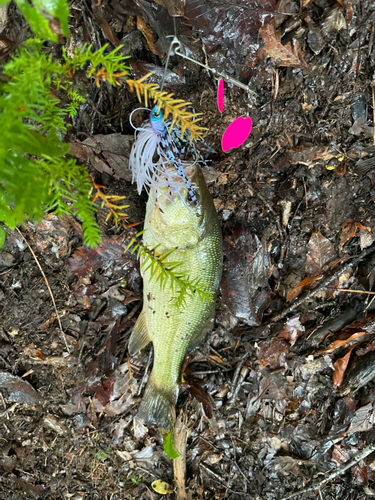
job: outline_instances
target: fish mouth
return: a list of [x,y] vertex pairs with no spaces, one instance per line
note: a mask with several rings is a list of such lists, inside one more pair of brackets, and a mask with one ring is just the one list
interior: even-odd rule
[[[191,183],[191,179],[195,173],[196,169],[196,165],[190,163],[187,165],[181,165],[186,168],[183,168],[185,179],[180,175],[174,166],[170,165],[167,170],[170,177],[174,182],[169,185],[163,187],[164,194],[166,194],[166,190],[169,190],[170,192],[168,197],[172,200],[180,199],[187,205],[191,203],[194,203],[191,196],[189,192],[189,186],[193,191],[193,193],[199,201],[199,196],[198,187],[195,183]],[[187,179],[188,185],[186,182]],[[172,192],[170,191],[172,188]]]

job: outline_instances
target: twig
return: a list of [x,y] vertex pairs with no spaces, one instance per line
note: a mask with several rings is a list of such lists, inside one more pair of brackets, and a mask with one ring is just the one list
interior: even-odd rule
[[373,113],[373,143],[375,146],[375,88],[374,84],[375,82],[372,82],[372,95]]
[[291,313],[306,300],[314,296],[320,292],[328,287],[331,283],[333,281],[340,277],[348,268],[356,265],[370,255],[375,252],[375,244],[370,247],[366,249],[359,255],[353,258],[331,275],[326,278],[314,289],[302,295],[289,306],[285,308],[278,314],[262,325],[264,327],[276,322],[283,318],[290,313]]
[[6,411],[7,407],[2,394],[0,390],[0,398],[4,407],[4,408]]
[[375,297],[372,297],[371,301],[369,303],[364,310],[363,313],[366,313],[367,310],[371,305],[375,299]]
[[235,491],[231,489],[226,485],[224,480],[223,477],[222,477],[217,474],[207,466],[201,462],[199,465],[202,469],[209,473],[214,477],[230,492],[236,494],[243,495],[243,492]]
[[9,415],[8,414],[8,413],[13,412],[18,404],[19,403],[14,403],[13,405],[1,413],[0,414],[0,418],[2,418]]
[[61,320],[58,312],[53,294],[46,276],[33,250],[24,236],[18,228],[16,228],[16,229],[25,242],[31,252],[36,263],[44,279],[51,297],[55,312],[58,322],[60,330],[62,336],[68,353],[70,354],[70,351],[65,334],[63,330]]
[[141,393],[149,372],[149,368],[151,363],[152,353],[153,355],[153,349],[151,348],[150,350],[148,359],[146,367],[142,380],[140,384],[137,392],[137,396],[140,396]]
[[288,500],[295,497],[308,492],[316,490],[320,490],[323,484],[329,481],[342,474],[372,453],[375,449],[375,444],[371,444],[366,447],[345,463],[341,465],[333,470],[328,472],[322,476],[319,480],[314,481],[309,485],[304,488],[294,492],[290,494],[283,498],[283,500]]
[[[280,220],[281,218],[279,214],[274,210],[272,206],[260,190],[258,186],[254,186],[257,188],[254,191],[255,193],[261,201],[267,208],[275,217],[276,226],[282,241],[282,246],[280,252],[279,264],[282,268],[286,252],[287,236],[286,229],[283,228]],[[250,188],[250,184],[246,183],[249,188]],[[268,159],[270,160],[274,154]],[[280,150],[278,149],[275,154]]]
[[245,354],[241,359],[237,365],[235,370],[231,384],[230,392],[226,395],[229,400],[229,404],[233,406],[238,390],[236,392],[237,381],[240,374],[242,368],[249,354],[245,352]]
[[[246,482],[250,483],[249,479],[248,479],[239,466],[235,458],[233,459],[229,457],[224,454],[223,459],[235,465],[239,471],[246,481]],[[217,451],[217,452],[222,453],[223,450],[219,448],[209,441],[202,436],[200,435],[196,438],[202,440]],[[232,444],[234,453],[235,455],[235,446],[232,438]]]
[[335,288],[334,291],[344,292],[348,292],[364,294],[375,295],[375,292],[371,291],[359,290],[350,289],[340,288]]
[[200,376],[204,376],[210,374],[215,374],[224,372],[228,372],[232,371],[232,368],[221,368],[217,370],[193,371],[192,374],[192,375],[196,377]]
[[235,401],[240,389],[243,382],[247,376],[249,372],[249,368],[247,366],[243,366],[240,371],[240,375],[237,380],[233,392],[229,401],[229,403],[231,406],[235,404]]
[[177,418],[174,430],[174,444],[176,449],[181,455],[173,460],[174,475],[175,483],[177,487],[176,496],[176,500],[187,500],[186,483],[186,449],[188,433],[187,418],[186,413],[181,412]]
[[304,177],[302,177],[304,188],[305,196],[306,210],[308,210],[308,203],[307,192],[306,183]]

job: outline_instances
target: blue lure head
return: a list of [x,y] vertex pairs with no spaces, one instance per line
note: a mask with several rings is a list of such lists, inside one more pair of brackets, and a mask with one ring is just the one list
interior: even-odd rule
[[163,119],[163,116],[158,106],[154,106],[150,113],[150,123],[153,130],[156,134],[160,135],[164,133],[165,127]]

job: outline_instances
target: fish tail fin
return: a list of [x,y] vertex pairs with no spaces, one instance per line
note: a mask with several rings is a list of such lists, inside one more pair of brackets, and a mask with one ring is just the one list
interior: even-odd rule
[[176,403],[178,392],[177,386],[167,389],[164,388],[155,383],[152,374],[151,375],[138,411],[137,417],[145,423],[155,423],[165,432],[170,432],[172,416],[171,411],[171,407]]

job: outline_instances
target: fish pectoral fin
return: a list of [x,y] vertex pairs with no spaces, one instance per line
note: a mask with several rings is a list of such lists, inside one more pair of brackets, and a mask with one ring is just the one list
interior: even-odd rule
[[147,328],[145,315],[144,311],[142,311],[133,329],[129,342],[128,350],[130,355],[133,355],[142,349],[152,340],[150,336]]

